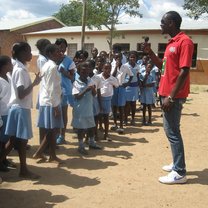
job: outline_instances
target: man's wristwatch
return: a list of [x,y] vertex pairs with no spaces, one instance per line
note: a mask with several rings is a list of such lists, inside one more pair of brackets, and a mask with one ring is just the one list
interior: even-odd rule
[[168,98],[170,102],[170,103],[174,103],[174,101],[172,97],[170,96],[168,96]]

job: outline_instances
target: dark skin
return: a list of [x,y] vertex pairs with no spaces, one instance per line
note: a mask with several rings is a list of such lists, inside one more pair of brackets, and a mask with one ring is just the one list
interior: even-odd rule
[[[60,164],[64,162],[56,156],[56,151],[55,153],[56,145],[56,136],[59,130],[58,128],[50,129],[44,129],[44,128],[42,129],[43,133],[43,138],[40,145],[38,149],[33,156],[33,158],[38,159],[42,159],[40,160],[44,161],[47,159],[43,156],[43,152],[48,144],[49,144],[49,162],[54,162]],[[59,49],[57,47],[57,49],[55,52],[51,53],[48,54],[48,58],[57,63],[61,58],[61,54]],[[59,106],[57,106],[53,108],[55,118],[61,116],[61,112],[60,111]]]
[[[120,69],[121,65],[122,67],[122,54],[120,53],[116,53],[114,56],[114,58],[116,62],[115,70],[114,71],[112,75],[115,77],[117,73],[117,70]],[[119,106],[119,113],[120,117],[119,115],[120,121],[120,128],[124,129],[123,128],[124,112],[124,108],[123,106]],[[117,111],[118,107],[117,106],[113,106],[113,112],[114,122],[117,127]],[[123,85],[124,89],[126,87],[130,84],[133,77],[130,77],[128,81],[129,82],[123,83],[122,87]]]
[[[172,20],[169,14],[165,14],[162,18],[160,27],[161,25],[162,34],[169,34],[171,37],[172,38],[176,36],[177,34],[181,32],[180,28],[177,28],[174,21]],[[190,68],[186,67],[180,69],[180,73],[173,88],[170,93],[171,98],[174,99],[177,94],[183,86],[186,79],[189,73]],[[144,52],[149,54],[151,59],[156,66],[160,69],[162,69],[162,60],[157,57],[150,47],[150,45],[146,43],[144,43],[142,44],[143,50]],[[169,97],[165,97],[164,101],[162,105],[162,109],[165,111],[169,111],[172,107],[173,105],[168,98]]]
[[[18,147],[18,151],[20,163],[20,169],[19,176],[24,178],[35,179],[39,178],[39,176],[29,171],[27,167],[26,158],[26,148],[28,140],[23,139],[19,138],[17,140],[15,136],[12,136],[9,140],[5,147],[5,149],[2,153],[0,159],[1,162],[10,152],[14,146],[14,144],[15,142]],[[17,88],[17,91],[19,99],[22,99],[29,94],[32,90],[34,86],[40,83],[42,77],[38,74],[37,73],[35,79],[33,82],[29,87],[25,88],[23,87],[25,86],[21,86]],[[19,54],[16,54],[16,57],[18,61],[19,61],[24,65],[31,60],[32,56],[31,52],[31,48],[29,46],[23,51],[19,52]]]

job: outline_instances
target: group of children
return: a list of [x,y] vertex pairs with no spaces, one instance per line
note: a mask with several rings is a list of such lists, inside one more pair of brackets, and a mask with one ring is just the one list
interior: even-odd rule
[[[7,170],[9,166],[16,166],[5,158],[15,145],[19,153],[20,165],[19,177],[37,179],[39,176],[29,171],[26,162],[26,151],[28,139],[32,138],[31,117],[30,109],[32,108],[32,88],[40,83],[37,104],[38,113],[37,126],[39,129],[40,145],[33,157],[38,160],[51,162],[62,163],[61,159],[56,156],[56,146],[65,142],[65,133],[68,120],[67,115],[68,105],[72,106],[72,119],[71,124],[78,137],[78,152],[81,154],[88,154],[86,147],[86,142],[90,149],[102,149],[95,141],[99,140],[97,132],[98,126],[101,128],[104,123],[104,139],[110,141],[109,133],[109,114],[112,112],[114,124],[110,129],[120,134],[124,133],[124,125],[128,125],[128,117],[131,116],[130,124],[135,125],[136,102],[140,101],[143,112],[143,125],[152,125],[151,114],[152,106],[155,102],[156,85],[159,72],[155,69],[150,60],[146,56],[139,62],[137,51],[130,51],[127,58],[121,53],[121,49],[119,45],[114,45],[112,54],[109,57],[106,51],[101,51],[98,55],[98,50],[93,47],[92,54],[92,58],[88,60],[88,53],[82,50],[77,51],[73,59],[66,55],[67,43],[65,39],[59,37],[53,45],[48,39],[42,39],[38,40],[36,45],[39,51],[39,55],[37,61],[37,67],[39,70],[32,83],[27,67],[27,63],[32,59],[31,49],[28,43],[24,42],[14,43],[12,50],[12,58],[5,56],[0,56],[0,111],[1,115],[0,124],[0,170]],[[146,123],[146,109],[148,109],[149,117]],[[49,159],[46,158],[45,152],[49,153]],[[117,121],[119,118],[119,125]]]

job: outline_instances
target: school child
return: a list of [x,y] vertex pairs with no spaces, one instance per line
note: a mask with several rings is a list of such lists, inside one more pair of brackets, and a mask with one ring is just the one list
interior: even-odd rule
[[61,144],[65,143],[65,136],[66,128],[68,121],[68,106],[69,104],[72,108],[74,100],[72,94],[72,82],[74,78],[74,74],[76,69],[76,66],[72,59],[68,56],[64,55],[66,51],[68,45],[66,40],[62,38],[60,38],[56,40],[55,44],[59,46],[59,48],[63,55],[63,59],[61,63],[59,64],[58,71],[60,72],[61,78],[62,98],[61,104],[64,126],[60,131],[56,140],[56,144]]
[[[114,130],[118,132],[119,133],[123,133],[124,131],[123,127],[124,107],[126,103],[125,90],[125,89],[130,83],[133,77],[133,73],[132,72],[127,65],[122,64],[122,54],[120,53],[115,53],[114,56],[114,58],[116,62],[115,68],[112,70],[111,74],[118,79],[119,83],[119,87],[118,88],[114,88],[114,91],[112,99],[112,108],[113,112],[114,124],[111,128],[111,130]],[[117,112],[119,109],[119,114],[120,126],[118,129],[117,120],[118,116]],[[125,82],[125,77],[128,76],[129,76],[129,78],[128,82]]]
[[[51,42],[47,39],[41,38],[43,39],[39,39],[36,44],[37,50],[38,48],[39,54],[37,60],[37,67],[39,71],[41,70],[44,65],[48,60],[48,59],[46,55],[46,51],[45,50],[47,45],[51,44]],[[45,134],[45,130],[43,128],[39,128],[39,141],[40,145],[41,143],[44,138]],[[36,105],[36,109],[39,109],[39,94],[38,96]]]
[[103,57],[99,56],[97,56],[95,60],[95,69],[93,71],[94,74],[97,75],[102,73],[103,65],[105,63],[105,59]]
[[[5,131],[7,120],[8,113],[9,109],[7,105],[9,102],[11,95],[11,74],[13,67],[10,57],[6,56],[0,56],[0,115],[2,120],[2,124],[0,127],[0,152],[2,152],[5,148],[6,143],[8,142],[9,138],[6,134],[5,136]],[[5,157],[3,161],[0,164],[0,171],[9,171],[12,167],[12,169],[16,168],[16,165],[12,163]]]
[[94,134],[94,130],[95,124],[93,112],[93,98],[96,94],[95,83],[88,77],[89,75],[88,65],[84,62],[78,65],[79,74],[80,76],[74,81],[73,86],[72,93],[74,96],[74,103],[72,115],[72,127],[77,129],[78,139],[78,152],[85,155],[89,153],[88,152],[85,148],[85,147],[83,140],[86,132],[89,138],[89,148],[92,149],[100,149],[102,148],[95,143]]
[[102,107],[101,104],[101,92],[100,90],[102,86],[102,82],[100,78],[100,77],[93,73],[93,69],[95,68],[94,60],[89,60],[85,62],[87,63],[89,70],[89,76],[94,83],[95,84],[96,94],[93,98],[93,111],[95,123],[95,140],[99,140],[98,135],[97,128],[98,130],[98,123],[100,119],[100,111]]
[[[133,77],[129,85],[129,86],[126,87],[126,97],[125,116],[125,123],[127,126],[128,120],[128,116],[130,113],[131,110],[131,125],[135,125],[135,121],[136,103],[137,99],[138,101],[139,95],[139,87],[138,89],[139,84],[138,80],[139,76],[139,67],[136,62],[137,62],[137,57],[138,55],[136,51],[130,51],[129,54],[129,61],[125,65],[129,67],[133,74]],[[129,78],[130,77],[127,77],[127,81]]]
[[39,71],[40,71],[43,66],[47,61],[48,60],[46,56],[46,52],[45,49],[47,45],[51,44],[51,42],[47,39],[42,38],[44,39],[39,39],[36,44],[37,50],[38,48],[39,54],[37,60],[37,67]]
[[6,127],[5,134],[10,136],[10,138],[6,146],[5,150],[3,154],[1,154],[0,161],[12,150],[15,141],[16,145],[17,143],[20,162],[20,169],[19,176],[25,178],[33,179],[37,179],[39,176],[29,171],[27,166],[26,159],[26,146],[29,140],[32,136],[31,114],[30,110],[32,107],[32,90],[34,86],[38,85],[41,79],[39,73],[37,73],[34,81],[32,83],[29,75],[28,70],[26,67],[26,63],[30,61],[32,57],[31,48],[29,44],[25,42],[19,42],[14,49],[14,55],[16,59],[15,65],[13,69],[11,83],[11,95],[9,103],[10,108],[8,114],[7,122]]
[[[156,82],[154,78],[151,73],[152,67],[153,69],[153,65],[149,60],[146,65],[146,71],[140,75],[141,85],[142,83],[141,90],[141,102],[143,106],[143,119],[142,124],[145,125],[152,125],[152,106],[155,102],[154,90],[155,82]],[[148,122],[146,122],[146,109],[148,109]]]
[[74,62],[77,66],[80,62],[81,63],[87,60],[87,59],[89,55],[87,51],[83,50],[78,50],[78,52],[77,50],[73,59]]
[[118,81],[115,77],[111,75],[111,64],[110,62],[106,62],[103,66],[103,72],[96,76],[99,76],[102,81],[101,96],[101,104],[102,108],[101,111],[101,115],[103,119],[104,125],[104,140],[112,141],[111,140],[108,135],[109,127],[109,114],[111,111],[111,102],[113,94],[113,88],[119,86],[119,82]]
[[[60,103],[61,105],[61,93],[62,95],[61,86],[61,81],[59,73],[57,69],[58,68],[57,63],[62,59],[62,55],[58,46],[54,44],[49,44],[46,48],[46,54],[49,60],[45,64],[41,69],[42,81],[41,79],[39,98],[39,105],[40,103],[39,112],[37,126],[40,128],[44,129],[45,136],[40,145],[38,149],[33,156],[32,158],[45,160],[46,159],[43,155],[43,152],[47,144],[49,144],[49,162],[54,162],[61,163],[61,161],[56,155],[55,148],[56,150],[56,136],[59,129],[63,127],[62,113]],[[46,138],[46,134],[48,135]]]

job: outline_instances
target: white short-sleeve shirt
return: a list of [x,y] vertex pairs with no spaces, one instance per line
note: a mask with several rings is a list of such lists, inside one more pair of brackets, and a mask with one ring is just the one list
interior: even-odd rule
[[29,87],[31,84],[32,83],[31,80],[27,67],[22,63],[20,61],[16,60],[16,64],[14,66],[12,74],[11,85],[11,95],[10,100],[8,104],[8,106],[18,106],[22,108],[29,109],[33,108],[32,107],[32,91],[27,95],[24,98],[20,99],[18,95],[17,88],[21,86],[24,86],[25,89]]
[[102,82],[102,86],[103,85],[101,89],[101,96],[104,97],[108,97],[113,95],[113,87],[118,87],[119,85],[118,79],[114,77],[111,75],[109,78],[105,79],[103,75],[103,73],[100,74],[96,76],[99,76]]
[[61,97],[62,93],[61,86],[61,78],[59,73],[57,69],[58,67],[54,61],[50,60],[48,60],[41,69],[41,76],[43,76],[41,80],[40,86],[39,97],[39,102],[40,106],[48,106],[57,107],[61,102]]
[[8,105],[11,95],[11,78],[12,77],[8,76],[7,75],[8,81],[1,77],[0,78],[0,114],[1,116],[8,115],[8,109],[9,111]]
[[[128,74],[129,77],[134,76],[133,72],[131,70],[128,66],[123,64],[124,65],[120,65],[122,66],[118,69],[117,70],[116,78],[118,79],[119,83],[120,86],[125,83],[125,79]],[[116,69],[116,68],[113,70],[112,70],[111,74],[113,74]]]

